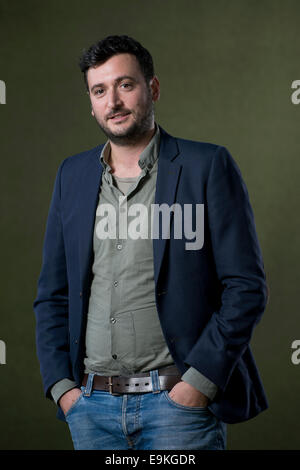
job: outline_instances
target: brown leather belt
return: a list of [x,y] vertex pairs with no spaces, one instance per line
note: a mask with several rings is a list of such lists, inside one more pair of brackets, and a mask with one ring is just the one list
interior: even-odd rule
[[[152,392],[153,390],[152,380],[149,372],[140,373],[130,376],[106,376],[94,375],[93,381],[92,390],[97,390],[108,391],[113,395],[133,393],[139,393]],[[181,380],[181,376],[180,372],[176,366],[169,366],[158,369],[160,386],[160,390],[171,390],[173,386]],[[84,374],[82,385],[86,387],[88,376],[88,374]]]

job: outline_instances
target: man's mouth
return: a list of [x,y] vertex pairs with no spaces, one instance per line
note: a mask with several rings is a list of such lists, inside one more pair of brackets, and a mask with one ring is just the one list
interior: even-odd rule
[[131,112],[128,112],[124,113],[117,113],[109,117],[110,120],[117,121],[124,120],[130,113]]

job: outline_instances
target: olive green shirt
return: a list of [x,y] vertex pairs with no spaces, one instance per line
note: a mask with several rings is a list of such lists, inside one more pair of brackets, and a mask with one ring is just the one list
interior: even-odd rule
[[[156,132],[148,145],[141,154],[138,162],[141,169],[139,176],[132,178],[120,178],[112,175],[109,163],[110,145],[108,140],[101,153],[100,162],[103,167],[102,180],[95,220],[93,243],[94,254],[93,273],[87,320],[86,339],[86,356],[84,360],[85,373],[93,373],[110,376],[127,375],[147,371],[174,364],[162,331],[156,306],[154,277],[153,248],[151,233],[151,203],[154,205],[160,137],[157,125]],[[195,387],[211,399],[215,396],[218,387],[210,381],[194,368],[190,367],[181,378]],[[76,383],[69,379],[62,379],[50,390],[56,403],[63,393],[75,387]],[[141,226],[147,230],[143,232]]]

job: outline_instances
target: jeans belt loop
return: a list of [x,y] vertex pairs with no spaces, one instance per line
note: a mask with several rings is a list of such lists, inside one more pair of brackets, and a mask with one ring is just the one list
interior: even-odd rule
[[94,373],[89,373],[84,393],[85,398],[86,397],[90,397],[91,393],[92,393],[93,385]]
[[151,370],[150,372],[150,376],[152,380],[152,388],[153,388],[152,392],[155,393],[160,393],[160,383],[158,370],[157,369],[155,370]]

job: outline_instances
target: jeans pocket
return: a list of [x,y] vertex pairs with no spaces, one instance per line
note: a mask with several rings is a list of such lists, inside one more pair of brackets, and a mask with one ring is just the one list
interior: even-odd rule
[[166,399],[169,404],[176,408],[188,411],[205,412],[209,412],[209,410],[208,406],[202,407],[197,406],[197,407],[188,406],[180,404],[174,401],[169,395],[168,391],[166,389],[163,394],[164,398]]
[[68,410],[65,415],[66,420],[67,419],[77,406],[81,400],[83,396],[84,391],[84,387],[81,387],[81,393],[78,397],[72,404],[71,406]]

